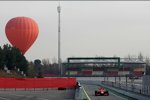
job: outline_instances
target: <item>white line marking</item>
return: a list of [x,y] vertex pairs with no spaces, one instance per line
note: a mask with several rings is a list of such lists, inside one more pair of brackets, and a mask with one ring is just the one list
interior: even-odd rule
[[91,100],[87,93],[86,92],[83,86],[82,87],[82,88],[88,99],[89,100]]
[[36,99],[43,100],[50,100],[48,99],[42,98],[38,98]]
[[0,99],[7,100],[11,100],[6,98],[1,97],[0,98]]
[[111,92],[111,94],[119,98],[126,100],[129,100],[127,99],[122,97],[115,94]]

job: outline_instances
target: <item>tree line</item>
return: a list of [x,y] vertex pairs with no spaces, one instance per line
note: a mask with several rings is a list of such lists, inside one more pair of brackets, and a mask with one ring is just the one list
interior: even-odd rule
[[60,71],[57,61],[56,63],[56,59],[55,61],[51,63],[49,59],[43,59],[41,60],[41,64],[39,65],[34,63],[38,60],[40,59],[36,59],[36,61],[35,59],[33,63],[33,61],[29,62],[28,75],[31,77],[36,77],[51,76],[56,76],[60,75]]
[[25,57],[20,51],[18,48],[14,47],[10,46],[12,45],[6,44],[1,47],[0,48],[0,69],[3,70],[4,68],[5,67],[6,67],[10,70],[20,69],[20,71],[22,71],[27,74],[28,68],[28,62]]
[[43,59],[41,62],[43,63],[41,63],[41,67],[36,66],[36,64],[32,61],[28,62],[26,58],[21,52],[19,49],[8,44],[4,44],[6,45],[0,46],[0,70],[4,70],[4,67],[7,67],[8,70],[15,70],[20,69],[19,70],[24,72],[28,77],[35,77],[39,76],[39,71],[41,75],[42,74],[41,76],[40,74],[40,77],[44,75],[45,74],[59,75],[59,70],[58,65],[56,59],[53,59],[54,62],[53,63],[49,63],[51,62],[47,59]]
[[[19,49],[11,46],[7,44],[6,44],[1,47],[0,48],[0,69],[3,70],[5,66],[10,70],[20,69],[20,71],[22,71],[30,77],[37,77],[38,75],[38,70],[42,76],[47,74],[52,75],[59,75],[60,73],[60,68],[58,66],[57,59],[53,58],[51,63],[49,59],[42,59],[41,62],[41,67],[37,67],[33,61],[28,62],[24,55],[21,53]],[[126,60],[130,60],[131,61],[135,59],[135,58],[139,60],[140,61],[144,61],[146,63],[147,67],[146,67],[149,74],[150,74],[150,58],[148,57],[144,57],[142,53],[140,52],[137,57],[133,56],[134,55],[129,55],[125,57]],[[65,72],[65,68],[63,66],[63,72]]]

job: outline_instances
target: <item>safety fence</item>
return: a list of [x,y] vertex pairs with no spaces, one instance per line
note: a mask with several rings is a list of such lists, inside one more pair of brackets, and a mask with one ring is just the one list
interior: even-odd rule
[[76,85],[76,78],[0,78],[0,88],[66,88],[75,87]]
[[131,83],[133,84],[129,83],[116,82],[106,81],[102,81],[103,84],[108,85],[112,87],[118,88],[123,90],[132,92],[142,94],[140,95],[145,95],[150,96],[150,87],[146,86],[142,86],[142,84],[135,84]]

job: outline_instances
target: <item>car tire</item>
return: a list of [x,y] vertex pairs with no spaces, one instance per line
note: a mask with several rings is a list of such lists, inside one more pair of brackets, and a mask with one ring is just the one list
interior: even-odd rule
[[109,94],[105,95],[108,96],[109,96]]
[[106,93],[105,96],[109,96],[109,93]]
[[95,91],[95,96],[97,96],[97,91]]

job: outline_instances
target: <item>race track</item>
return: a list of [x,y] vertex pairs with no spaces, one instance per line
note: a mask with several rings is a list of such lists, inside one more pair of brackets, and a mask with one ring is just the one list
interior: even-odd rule
[[96,91],[99,87],[100,86],[93,85],[81,84],[83,85],[85,90],[91,99],[92,100],[128,100],[126,99],[121,97],[117,95],[116,95],[109,91],[109,94],[111,95],[107,96],[96,96],[94,95],[95,89]]
[[74,89],[60,90],[54,89],[49,90],[48,91],[46,90],[42,91],[44,90],[35,90],[37,91],[30,90],[24,91],[26,90],[16,90],[18,91],[10,90],[5,90],[7,91],[1,90],[0,93],[0,100],[74,100],[75,92],[75,90]]

